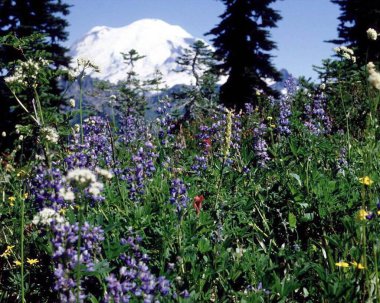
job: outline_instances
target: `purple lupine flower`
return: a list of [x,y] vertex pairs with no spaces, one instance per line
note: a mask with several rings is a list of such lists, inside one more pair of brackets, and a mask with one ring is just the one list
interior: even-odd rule
[[345,171],[348,167],[347,154],[347,149],[345,148],[341,148],[340,151],[339,156],[337,162],[338,175],[339,174],[345,175]]
[[306,120],[304,124],[313,134],[318,135],[323,134],[327,134],[331,132],[332,125],[330,117],[327,114],[325,109],[326,107],[326,96],[321,92],[315,96],[313,100],[312,104],[305,104],[305,112]]
[[30,190],[31,194],[34,198],[33,200],[36,205],[37,209],[40,210],[47,207],[52,208],[57,211],[64,207],[68,207],[68,202],[64,200],[60,194],[59,195],[60,189],[64,187],[63,176],[61,170],[57,168],[48,169],[47,167],[40,165],[33,171],[33,177],[29,181]]
[[172,106],[171,103],[166,100],[159,100],[162,105],[157,108],[156,113],[159,115],[156,120],[157,120],[159,128],[158,132],[158,136],[161,141],[162,146],[168,146],[169,143],[173,141],[174,136],[173,131],[175,127],[174,123],[175,119],[173,117],[171,113]]
[[[200,132],[195,136],[198,140],[198,146],[201,148],[203,156],[207,157],[210,155],[211,147],[215,154],[222,156],[221,153],[221,147],[224,141],[225,134],[226,130],[226,115],[223,111],[219,113],[215,114],[210,118],[212,122],[210,126],[204,125],[200,125],[199,130]],[[240,150],[242,129],[241,124],[241,114],[235,114],[232,118],[232,133],[230,146],[229,150],[230,156]],[[197,168],[197,166],[202,167],[198,162],[204,159],[196,158],[194,164],[194,168]],[[233,162],[231,157],[227,159],[226,164],[232,164]]]
[[140,246],[141,238],[132,234],[134,233],[130,230],[131,235],[126,239],[121,239],[120,244],[128,250],[118,258],[123,261],[123,266],[119,269],[117,273],[112,273],[106,278],[107,284],[107,290],[104,299],[104,303],[113,302],[128,302],[134,298],[140,298],[144,302],[159,302],[155,300],[161,296],[166,296],[170,294],[170,282],[163,276],[156,277],[151,271],[147,263],[150,258],[142,252]]
[[178,215],[180,216],[182,214],[182,210],[187,207],[187,203],[189,199],[187,195],[187,190],[185,185],[182,180],[178,179],[174,179],[171,183],[170,192],[170,198],[169,200],[172,205],[176,206],[176,210]]
[[254,108],[252,104],[250,103],[245,103],[244,106],[245,106],[245,110],[247,115],[250,115],[254,113]]
[[281,135],[285,135],[286,136],[291,134],[290,125],[290,116],[292,115],[291,110],[292,100],[297,90],[297,84],[296,79],[291,76],[285,81],[285,88],[286,92],[283,93],[279,101],[279,115],[277,123],[278,125],[278,131]]
[[203,172],[207,170],[207,159],[205,156],[201,156],[195,155],[193,165],[191,166],[191,170],[195,172],[195,173],[199,175]]
[[131,166],[125,169],[125,179],[127,183],[129,191],[129,198],[133,201],[137,202],[141,200],[141,198],[145,191],[145,186],[147,181],[152,178],[153,174],[156,170],[154,162],[158,155],[154,151],[155,148],[151,141],[146,141],[144,147],[140,147],[137,151],[132,157],[132,161]]
[[[94,267],[97,262],[97,257],[101,252],[100,243],[104,240],[103,231],[100,227],[95,227],[91,226],[86,222],[80,227],[79,223],[71,224],[67,223],[52,225],[52,230],[55,236],[52,240],[53,248],[53,258],[55,266],[54,273],[55,279],[54,290],[58,292],[60,297],[60,302],[76,302],[77,294],[79,291],[79,301],[83,303],[86,296],[82,285],[77,285],[77,281],[75,275],[77,266],[84,266],[89,271],[93,271]],[[79,233],[81,236],[79,259],[78,258],[78,249]]]
[[124,115],[119,119],[120,123],[119,136],[119,141],[123,143],[127,146],[131,144],[145,139],[145,135],[147,131],[147,125],[145,120],[139,115],[130,114],[128,115]]
[[98,166],[103,166],[103,162],[107,167],[111,167],[113,163],[112,154],[112,148],[110,136],[107,125],[107,121],[100,117],[96,116],[92,116],[84,120],[83,127],[83,144],[81,141],[81,135],[80,131],[74,133],[73,137],[69,144],[68,149],[70,154],[64,159],[68,169],[79,168],[86,168],[94,170]]
[[254,149],[256,160],[258,165],[263,168],[267,166],[267,162],[271,159],[270,158],[267,151],[268,147],[264,137],[266,133],[267,127],[264,123],[260,123],[254,130]]

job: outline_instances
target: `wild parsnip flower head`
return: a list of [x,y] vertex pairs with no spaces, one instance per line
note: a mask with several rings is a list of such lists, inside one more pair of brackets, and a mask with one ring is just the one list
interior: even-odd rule
[[47,141],[48,141],[52,143],[57,143],[59,139],[59,136],[56,130],[52,127],[47,126],[47,127],[42,128],[41,133]]
[[66,221],[64,217],[63,217],[53,209],[49,208],[45,208],[35,215],[32,221],[33,225],[50,225],[52,222],[60,224],[65,222]]
[[378,34],[375,29],[371,28],[370,28],[366,31],[368,39],[373,40],[377,40]]
[[69,103],[70,107],[75,108],[76,104],[76,103],[75,99],[71,98],[70,100],[69,98]]
[[232,110],[226,109],[226,126],[224,140],[224,145],[222,149],[222,154],[224,159],[226,159],[228,157],[230,150],[231,141],[232,133],[232,118],[233,114]]

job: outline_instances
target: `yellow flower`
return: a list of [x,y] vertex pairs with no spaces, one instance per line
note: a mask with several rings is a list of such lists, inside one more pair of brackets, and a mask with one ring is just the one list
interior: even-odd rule
[[364,265],[360,264],[362,263],[356,263],[358,262],[354,261],[350,263],[356,268],[359,269],[365,269]]
[[358,212],[357,217],[357,219],[363,221],[361,220],[365,220],[367,215],[369,215],[369,214],[366,210],[362,209],[361,208]]
[[39,260],[35,259],[31,259],[27,258],[27,262],[28,264],[33,265],[39,263]]
[[24,199],[27,199],[28,197],[28,193],[24,193],[23,196]]
[[369,186],[373,184],[373,180],[368,176],[363,177],[359,178],[359,182],[362,184],[367,185],[365,186]]
[[13,263],[17,266],[21,266],[22,263],[18,260],[15,260]]
[[267,120],[272,120],[274,118],[270,116],[269,117],[268,115]]
[[349,265],[347,262],[341,261],[337,263],[334,264],[338,267],[342,267],[346,268],[350,266]]
[[14,203],[16,199],[14,196],[10,196],[9,198],[8,196],[8,199],[10,206],[14,206]]
[[6,249],[3,254],[0,255],[0,257],[4,257],[4,258],[9,256],[10,255],[12,251],[15,246],[13,245],[8,245]]
[[26,175],[27,175],[25,171],[24,170],[20,170],[16,175],[18,177],[22,177]]

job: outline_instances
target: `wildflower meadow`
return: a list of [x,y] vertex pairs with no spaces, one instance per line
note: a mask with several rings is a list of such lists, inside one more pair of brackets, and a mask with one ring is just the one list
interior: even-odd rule
[[[337,57],[323,62],[320,68],[320,83],[290,77],[278,99],[257,90],[258,105],[247,104],[243,110],[226,109],[216,101],[207,81],[186,91],[184,100],[161,94],[152,107],[132,72],[122,87],[115,91],[102,87],[107,110],[99,110],[85,103],[86,92],[82,85],[88,71],[97,67],[88,60],[79,60],[77,69],[54,71],[58,77],[67,76],[69,85],[79,85],[79,94],[68,97],[59,109],[42,105],[48,96],[41,88],[49,86],[48,76],[52,73],[47,54],[25,52],[25,57],[5,80],[23,116],[10,133],[2,131],[2,140],[14,136],[15,146],[1,155],[0,186],[0,302],[315,302],[380,302],[379,260],[380,204],[380,150],[379,135],[380,67],[372,62],[361,65],[356,62],[354,51],[346,47],[336,48]],[[154,114],[148,119],[143,109],[150,106]],[[27,49],[29,40],[13,46]],[[376,31],[368,30],[368,38],[378,37]],[[31,88],[32,94],[22,95],[26,87]]]

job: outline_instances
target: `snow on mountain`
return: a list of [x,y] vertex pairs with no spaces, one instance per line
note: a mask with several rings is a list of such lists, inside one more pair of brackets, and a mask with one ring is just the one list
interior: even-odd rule
[[162,73],[165,84],[169,87],[179,84],[185,84],[189,85],[195,83],[193,78],[190,74],[173,72],[179,67],[175,62],[176,58],[183,53],[183,50],[193,44],[197,39],[179,26],[169,24],[161,20],[155,19],[142,19],[124,27],[116,28],[104,26],[97,26],[93,28],[81,39],[72,45],[70,53],[75,63],[78,58],[89,59],[100,68],[100,73],[93,73],[89,76],[115,83],[126,79],[128,68],[123,59],[121,52],[128,53],[131,49],[135,49],[139,54],[146,57],[136,62],[134,69],[141,79],[149,79],[158,70]]

